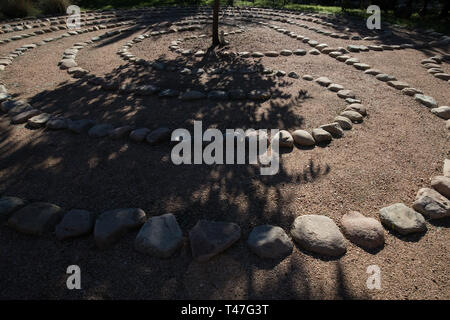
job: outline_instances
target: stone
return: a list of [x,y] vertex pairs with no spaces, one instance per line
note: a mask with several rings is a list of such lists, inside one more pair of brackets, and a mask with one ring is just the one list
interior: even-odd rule
[[413,88],[405,88],[401,90],[402,93],[409,96],[413,96],[418,93],[421,93],[421,91],[417,89]]
[[180,98],[181,99],[186,101],[190,101],[202,99],[206,97],[207,96],[203,93],[198,91],[192,90],[191,91],[187,91],[182,94]]
[[333,123],[325,124],[326,125],[321,125],[320,128],[328,132],[335,138],[339,138],[343,136],[344,135],[343,130],[338,123],[334,122]]
[[151,145],[155,145],[162,142],[170,140],[171,132],[169,128],[165,127],[161,127],[157,129],[150,132],[146,137],[146,141]]
[[435,73],[434,75],[435,77],[446,81],[450,80],[450,74],[442,73]]
[[27,124],[32,128],[39,128],[44,127],[46,123],[50,120],[51,117],[50,114],[45,113],[41,113],[41,114],[34,116],[29,119],[28,118]]
[[382,224],[391,229],[403,235],[407,235],[413,233],[422,232],[426,230],[426,226],[424,217],[419,213],[409,208],[402,203],[397,203],[387,207],[381,208],[379,213]]
[[334,122],[338,123],[342,129],[347,130],[351,130],[353,125],[352,124],[351,120],[346,117],[341,116],[337,116],[334,120]]
[[308,81],[312,81],[313,79],[314,78],[310,75],[304,75],[303,74],[302,79]]
[[385,238],[384,237],[384,230],[381,223],[377,220],[373,218],[366,217],[360,213],[356,211],[352,211],[342,216],[341,223],[344,235],[352,242],[361,247],[367,249],[372,249],[380,247],[384,245]]
[[119,127],[114,129],[110,131],[109,136],[112,139],[118,139],[123,138],[127,136],[129,136],[130,132],[134,129],[132,126],[127,125],[125,126]]
[[320,77],[315,80],[315,81],[319,84],[326,87],[330,85],[332,83],[331,80],[326,77]]
[[88,135],[91,137],[98,138],[107,136],[114,128],[112,125],[108,124],[96,124],[98,125],[94,125],[88,132]]
[[363,116],[365,116],[367,115],[367,111],[365,107],[362,104],[358,103],[353,103],[349,105],[343,110],[345,111],[349,111],[349,110],[358,112],[359,113]]
[[414,99],[424,105],[430,108],[435,108],[437,107],[437,103],[434,98],[421,94],[415,94]]
[[82,120],[70,121],[68,124],[68,129],[73,132],[76,133],[80,133],[84,132],[88,130],[93,126],[95,125],[95,122],[93,120],[87,119],[80,119]]
[[[2,102],[0,109],[4,112],[5,112],[9,114],[16,114],[32,109],[31,105],[30,105],[24,101],[20,100],[7,100]],[[14,112],[15,109],[18,112]]]
[[101,249],[107,248],[116,242],[127,233],[132,230],[138,228],[144,224],[146,218],[146,214],[142,209],[136,208],[122,208],[104,212],[100,215],[96,221],[94,229],[94,234],[96,245]]
[[234,90],[230,90],[228,93],[229,98],[233,100],[241,100],[246,98],[246,96],[245,92],[241,89],[232,89]]
[[354,123],[359,123],[363,121],[363,117],[359,112],[351,110],[345,110],[347,111],[343,111],[340,115],[349,119]]
[[156,94],[159,90],[159,88],[153,85],[144,85],[136,87],[135,91],[137,95],[149,96],[150,95]]
[[32,109],[18,114],[12,117],[11,122],[13,124],[19,124],[26,123],[28,120],[29,119],[41,113],[40,112],[40,111],[36,109]]
[[7,94],[8,92],[5,86],[4,85],[0,85],[0,94]]
[[306,55],[306,50],[302,49],[297,49],[292,52],[296,55],[300,55],[301,56]]
[[13,213],[8,221],[8,226],[22,233],[39,236],[52,231],[62,218],[63,212],[59,206],[53,204],[42,202],[34,202]]
[[294,141],[292,136],[288,131],[284,130],[280,130],[278,133],[277,132],[273,138],[272,137],[271,144],[272,144],[276,141],[278,141],[279,147],[282,148],[282,147],[289,148],[293,146],[293,141]]
[[350,98],[346,98],[345,101],[350,104],[357,103],[361,103],[361,100],[357,99]]
[[313,146],[315,145],[315,141],[312,135],[308,132],[304,130],[295,130],[292,135],[293,139],[297,145],[308,147]]
[[51,118],[51,119],[47,121],[46,126],[48,129],[53,130],[58,130],[67,129],[69,124],[69,120],[64,118]]
[[354,63],[353,65],[356,69],[361,70],[368,70],[372,67],[370,65],[362,63]]
[[349,65],[353,65],[353,64],[361,62],[358,59],[354,58],[350,58],[345,60],[345,64]]
[[252,100],[266,100],[270,98],[271,96],[270,92],[263,90],[255,89],[257,90],[253,90],[248,93],[247,97]]
[[280,55],[285,56],[289,56],[293,54],[294,53],[290,50],[285,49],[280,51]]
[[177,97],[179,95],[179,91],[174,89],[163,89],[158,95],[159,97],[166,98]]
[[95,221],[95,215],[89,211],[76,209],[72,209],[64,215],[60,223],[56,226],[55,230],[55,234],[58,240],[63,240],[89,234],[93,229]]
[[314,55],[320,55],[320,51],[316,49],[312,49],[308,51],[309,54]]
[[360,51],[360,47],[357,45],[348,45],[347,48],[348,51],[353,52],[358,52]]
[[434,114],[441,118],[446,120],[450,119],[450,107],[448,106],[440,106],[442,107],[432,108],[430,111]]
[[81,78],[87,74],[88,74],[88,71],[79,67],[72,67],[74,68],[69,68],[67,71],[67,73],[71,75],[75,78]]
[[264,56],[264,54],[260,52],[253,52],[252,51],[251,56],[255,58],[259,58]]
[[312,135],[317,143],[326,143],[331,141],[332,139],[332,135],[327,131],[321,128],[316,128],[312,130]]
[[396,78],[390,75],[386,74],[379,74],[375,76],[377,80],[383,81],[384,82],[396,80]]
[[59,65],[61,69],[69,69],[78,66],[74,59],[63,59],[62,61],[61,59],[60,65]]
[[450,159],[444,159],[443,172],[443,176],[448,177],[450,177]]
[[355,98],[355,94],[350,90],[344,89],[346,90],[339,90],[337,93],[337,94],[339,97],[344,99],[349,98]]
[[409,87],[409,84],[406,83],[401,81],[387,81],[388,85],[395,88],[396,89],[401,90]]
[[289,237],[282,228],[276,226],[268,225],[263,225],[254,228],[250,234],[247,243],[251,251],[257,255],[262,258],[276,259],[280,259],[285,257],[291,253],[293,249],[293,243]]
[[291,71],[293,72],[289,72],[288,77],[296,79],[299,79],[299,75],[295,72]]
[[170,213],[159,216],[156,216],[149,218],[140,230],[136,238],[134,246],[137,251],[153,256],[164,258],[168,258],[174,254],[183,244],[183,238],[181,230],[174,215]]
[[21,208],[25,205],[25,201],[17,197],[4,196],[6,197],[0,197],[0,222],[2,223],[8,220],[9,219],[11,214]]
[[442,176],[437,176],[432,179],[431,183],[431,187],[448,199],[450,199],[450,177]]
[[335,92],[341,91],[345,88],[341,85],[332,83],[333,84],[331,84],[326,88],[329,90]]
[[265,56],[270,57],[277,57],[279,56],[278,52],[274,51],[267,51],[269,52],[265,52]]
[[380,70],[376,69],[368,69],[363,72],[366,74],[373,75],[375,76],[382,73]]
[[0,102],[3,102],[11,97],[9,94],[5,93],[0,93]]
[[189,235],[192,253],[194,259],[200,262],[206,262],[214,256],[224,251],[237,241],[238,241],[241,235],[241,230],[239,226],[234,223],[210,221],[206,220],[199,220],[195,226],[190,230]]
[[345,254],[346,250],[346,240],[333,220],[325,216],[319,215],[304,215],[296,218],[292,227],[291,234],[297,244],[306,250],[320,254],[331,256],[339,256]]
[[136,142],[142,142],[150,132],[150,129],[146,128],[139,128],[132,131],[131,132],[129,136],[130,139]]
[[450,201],[445,197],[435,190],[428,188],[421,188],[418,192],[415,200],[413,204],[413,209],[422,214],[432,219],[437,219],[446,217],[450,216]]
[[208,99],[215,100],[224,100],[228,99],[228,95],[226,91],[220,90],[213,90],[208,93]]

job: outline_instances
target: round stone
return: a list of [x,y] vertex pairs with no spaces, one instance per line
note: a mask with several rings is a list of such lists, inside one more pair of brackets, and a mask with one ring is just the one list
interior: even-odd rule
[[446,120],[450,119],[450,107],[448,106],[440,106],[442,107],[432,108],[430,111],[434,114],[441,118]]
[[346,117],[341,116],[337,116],[334,120],[334,122],[338,123],[342,129],[347,130],[353,129],[352,128],[352,124],[351,120]]
[[88,132],[88,135],[91,137],[98,138],[107,136],[114,128],[112,125],[108,124],[96,124],[98,125],[94,125]]
[[347,111],[343,111],[340,115],[349,119],[354,123],[359,123],[363,121],[363,117],[359,112],[351,110],[345,110]]
[[295,130],[292,135],[295,142],[297,144],[301,146],[305,146],[307,147],[314,146],[316,142],[315,141],[313,137],[308,131],[302,130]]
[[139,128],[132,131],[131,132],[129,136],[130,139],[136,142],[142,142],[150,132],[151,131],[147,128]]
[[250,234],[247,243],[251,251],[252,251],[261,258],[280,259],[285,257],[291,253],[293,248],[293,243],[289,237],[282,228],[276,226],[268,225],[263,225],[254,228]]
[[289,148],[293,146],[293,141],[294,141],[292,136],[288,131],[284,130],[281,130],[272,138],[271,143],[272,144],[273,144],[277,141],[279,145],[279,147],[284,147]]
[[332,139],[332,135],[328,132],[325,130],[321,128],[316,128],[312,130],[312,135],[317,143],[326,143],[331,141]]
[[312,81],[313,79],[314,78],[310,75],[304,75],[303,74],[302,79],[308,81]]
[[356,211],[352,211],[342,216],[341,223],[343,230],[344,235],[352,242],[363,248],[370,249],[380,247],[384,245],[384,230],[381,224],[378,220],[372,218],[366,217],[360,213]]
[[383,224],[387,227],[403,235],[418,232],[422,232],[426,230],[426,226],[424,217],[419,213],[409,208],[402,203],[397,203],[390,206],[380,209],[380,219]]
[[28,125],[33,128],[40,128],[44,126],[49,120],[51,116],[50,115],[46,113],[42,113],[42,114],[37,115],[30,118],[27,122]]
[[94,226],[95,220],[95,215],[88,211],[84,210],[72,209],[64,215],[63,220],[55,227],[55,232],[57,239],[62,240],[75,237],[81,236],[87,234],[91,232]]

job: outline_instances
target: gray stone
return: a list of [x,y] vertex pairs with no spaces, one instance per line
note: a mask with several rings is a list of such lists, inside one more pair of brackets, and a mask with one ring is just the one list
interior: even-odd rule
[[380,209],[380,219],[383,224],[387,227],[403,235],[406,235],[411,233],[422,232],[426,230],[426,226],[424,217],[419,213],[409,208],[402,203],[397,203],[390,206]]
[[320,55],[320,51],[316,49],[312,49],[308,51],[309,54],[314,55]]
[[170,140],[171,132],[169,128],[165,127],[161,127],[149,133],[146,137],[146,141],[151,145],[155,145],[162,142]]
[[341,91],[345,88],[343,86],[338,84],[332,84],[334,83],[330,84],[327,88],[329,90],[335,92]]
[[159,90],[159,88],[153,85],[144,85],[136,87],[136,94],[146,96],[156,94]]
[[246,96],[245,92],[241,89],[232,89],[234,90],[230,90],[228,93],[229,98],[233,100],[241,100],[246,98]]
[[[7,114],[13,115],[32,109],[31,105],[30,105],[24,101],[20,100],[8,100],[1,103],[1,110],[4,112],[9,113]],[[14,112],[15,109],[18,112]]]
[[358,59],[354,58],[350,58],[345,60],[345,64],[349,65],[353,65],[353,64],[361,62]]
[[42,202],[36,202],[30,204],[15,212],[11,216],[8,221],[8,226],[20,232],[32,235],[36,235],[39,236],[52,231],[62,218],[63,212],[60,207],[53,204]]
[[442,73],[435,73],[434,75],[435,77],[446,81],[450,80],[450,74]]
[[418,192],[415,200],[413,204],[413,209],[422,214],[432,219],[437,219],[446,217],[450,216],[450,201],[438,192],[435,190],[428,188],[421,188]]
[[345,110],[347,111],[343,111],[340,115],[349,119],[354,123],[359,123],[363,121],[363,117],[359,112],[350,110]]
[[401,90],[402,93],[409,96],[413,96],[418,93],[422,93],[421,91],[415,88],[405,88]]
[[278,141],[279,147],[284,147],[288,148],[293,146],[293,141],[294,141],[292,136],[288,131],[284,130],[280,130],[279,132],[275,134],[271,141],[272,145],[275,141]]
[[437,107],[437,103],[434,98],[421,94],[416,94],[414,97],[415,100],[426,106],[430,108],[435,108]]
[[94,125],[88,132],[88,135],[91,137],[98,138],[107,136],[114,128],[112,125],[108,124],[96,124],[98,125]]
[[228,95],[226,91],[218,90],[213,90],[208,93],[208,99],[215,100],[224,100],[228,99]]
[[401,81],[387,81],[388,85],[395,88],[396,89],[401,90],[409,87],[409,84],[406,83]]
[[320,126],[320,128],[328,132],[335,138],[341,138],[344,134],[343,130],[340,125],[336,122],[332,122],[334,123],[325,124]]
[[289,237],[282,228],[275,226],[267,225],[263,225],[254,228],[250,234],[247,243],[251,251],[252,251],[261,258],[280,259],[285,257],[291,253],[293,248],[293,243]]
[[60,68],[64,70],[65,69],[69,69],[78,66],[74,59],[62,59],[60,63]]
[[289,73],[288,76],[288,77],[296,79],[299,79],[299,75],[295,72],[293,72],[293,71]]
[[100,215],[96,221],[94,231],[95,242],[97,246],[102,249],[112,245],[127,233],[132,230],[140,227],[145,222],[146,216],[145,212],[141,209],[137,208],[126,208],[121,209],[117,209],[105,212]]
[[27,110],[29,111],[22,112],[12,117],[11,122],[13,124],[19,124],[26,123],[28,120],[29,119],[41,113],[40,112],[40,111],[36,109],[30,109],[32,110]]
[[60,223],[56,226],[55,231],[56,236],[58,240],[63,240],[89,234],[92,230],[94,226],[95,220],[95,215],[88,211],[84,210],[72,209],[64,215]]
[[203,93],[198,91],[193,90],[191,91],[187,91],[181,95],[181,99],[186,101],[190,101],[202,99],[206,97],[207,96]]
[[325,216],[317,215],[304,215],[296,218],[292,227],[291,234],[297,244],[307,250],[324,255],[335,256],[340,256],[346,252],[346,240],[333,220]]
[[368,69],[363,72],[366,74],[373,75],[375,76],[382,73],[380,70],[376,69]]
[[431,187],[448,199],[450,199],[450,177],[442,176],[437,176],[432,179],[431,183]]
[[312,130],[312,135],[317,143],[323,143],[330,142],[332,139],[332,135],[327,131],[321,128],[316,128]]
[[161,91],[158,96],[164,98],[164,97],[168,98],[173,97],[177,97],[179,95],[179,91],[178,91],[174,89],[165,89]]
[[129,138],[134,141],[137,142],[142,142],[150,132],[151,131],[147,128],[139,128],[132,131],[131,132]]
[[265,52],[265,56],[270,57],[278,57],[279,55],[279,53],[275,51],[267,51],[269,52]]
[[304,130],[295,130],[292,135],[295,142],[296,143],[301,146],[313,146],[315,145],[315,141],[312,135],[308,132]]
[[72,132],[76,133],[80,133],[84,132],[88,130],[93,126],[95,125],[95,122],[93,120],[87,119],[80,119],[82,120],[70,121],[68,124],[68,129]]
[[338,123],[342,129],[347,130],[353,129],[352,128],[352,124],[351,120],[346,117],[341,116],[337,116],[334,120],[334,122]]
[[363,116],[365,116],[367,115],[367,111],[365,107],[362,104],[358,103],[352,103],[346,107],[344,111],[348,111],[351,110],[355,111],[359,113]]
[[450,119],[450,107],[448,106],[439,106],[441,107],[433,108],[430,111],[434,114],[441,118],[446,120]]
[[47,122],[49,121],[51,116],[49,114],[45,113],[41,113],[41,114],[31,117],[27,122],[28,126],[32,127],[33,128],[39,128],[44,127]]
[[237,241],[238,241],[241,235],[241,229],[236,223],[218,222],[205,220],[201,220],[190,230],[189,235],[192,253],[194,259],[200,262],[206,262],[214,256],[225,250]]
[[123,138],[129,135],[132,130],[135,129],[131,126],[128,125],[120,127],[114,129],[109,133],[109,137],[112,139],[118,139]]
[[25,201],[19,198],[6,196],[7,197],[4,197],[0,198],[0,222],[2,223],[8,220],[11,214],[25,205]]
[[353,65],[356,69],[361,70],[368,70],[372,67],[370,65],[362,63],[354,63]]
[[338,97],[345,99],[348,98],[355,98],[355,94],[350,90],[339,90],[337,93]]
[[348,239],[359,246],[367,249],[371,249],[379,247],[384,245],[384,230],[381,224],[378,220],[372,218],[366,217],[360,213],[356,211],[352,211],[342,216],[341,223],[343,232]]
[[304,75],[303,74],[302,79],[308,81],[312,81],[313,79],[314,78],[310,75]]
[[51,130],[58,130],[67,129],[70,121],[68,119],[62,118],[53,118],[49,120],[48,120],[46,124],[46,127]]
[[271,96],[270,92],[268,91],[256,89],[257,90],[253,90],[248,93],[247,97],[252,100],[266,100],[270,98]]
[[178,224],[174,215],[169,213],[159,216],[150,217],[144,225],[143,225],[138,234],[135,241],[135,249],[140,252],[162,258],[168,258],[174,254],[176,250],[182,246],[183,240],[182,232]]
[[386,74],[379,74],[375,76],[376,78],[377,79],[384,82],[391,81],[393,81],[397,79],[393,76]]
[[315,80],[318,84],[319,84],[326,87],[330,85],[332,82],[331,80],[326,77],[320,77]]
[[301,56],[306,55],[306,50],[302,49],[297,49],[292,52],[296,55],[300,55]]

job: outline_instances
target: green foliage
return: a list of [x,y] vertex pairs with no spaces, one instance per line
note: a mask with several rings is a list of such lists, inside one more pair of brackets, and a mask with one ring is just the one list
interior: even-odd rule
[[28,16],[36,14],[37,10],[34,4],[31,0],[2,0],[0,6],[0,10],[3,15],[9,18],[19,18]]
[[39,1],[38,5],[43,14],[65,14],[66,12],[67,7],[71,5],[70,1],[68,0],[39,0]]

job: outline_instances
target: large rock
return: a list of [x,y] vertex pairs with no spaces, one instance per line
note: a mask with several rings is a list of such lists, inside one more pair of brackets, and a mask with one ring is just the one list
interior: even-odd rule
[[435,190],[428,188],[421,188],[418,192],[415,200],[413,204],[413,209],[420,213],[427,216],[431,219],[437,219],[446,217],[450,216],[450,201]]
[[51,117],[49,114],[45,113],[41,113],[41,114],[31,117],[27,122],[28,126],[32,128],[40,128],[44,126],[49,121]]
[[440,194],[444,196],[448,199],[450,199],[450,177],[442,176],[437,176],[432,179],[431,184],[432,188],[439,192]]
[[450,119],[450,107],[448,106],[440,106],[442,107],[432,108],[430,111],[434,114],[441,118],[445,119],[446,120]]
[[60,63],[60,68],[64,70],[67,69],[73,68],[78,66],[74,59],[62,59]]
[[355,98],[355,94],[350,90],[346,89],[342,90],[339,90],[337,93],[337,94],[339,97],[344,99],[349,98]]
[[55,227],[62,218],[63,212],[59,206],[53,204],[42,202],[37,202],[30,204],[12,214],[8,221],[8,226],[20,232],[37,236],[42,235],[45,233],[53,231]]
[[354,123],[359,123],[363,121],[363,117],[359,112],[351,110],[344,110],[340,115],[349,119]]
[[352,103],[347,106],[344,111],[355,111],[359,113],[363,116],[366,116],[367,114],[367,109],[362,104],[358,103]]
[[76,133],[81,133],[88,130],[93,126],[95,125],[95,122],[93,120],[87,119],[80,119],[82,120],[69,121],[68,124],[68,129],[73,132]]
[[109,133],[109,137],[112,139],[118,139],[123,138],[129,135],[132,130],[134,129],[133,127],[129,125],[125,125],[114,129]]
[[112,125],[108,124],[96,124],[98,125],[94,125],[88,132],[88,135],[91,137],[98,138],[107,136],[114,128]]
[[165,127],[161,127],[151,132],[147,135],[146,140],[150,145],[154,145],[165,141],[169,141],[170,140],[171,132],[169,128]]
[[191,91],[187,91],[181,95],[180,99],[187,101],[197,100],[205,98],[207,96],[203,93],[198,91],[193,90]]
[[41,113],[40,112],[40,111],[36,109],[32,109],[18,114],[12,117],[11,119],[11,123],[14,124],[20,124],[25,123],[31,118]]
[[228,248],[240,238],[241,234],[241,229],[236,223],[218,222],[205,220],[201,220],[190,230],[189,235],[192,253],[195,260],[202,262],[204,262]]
[[339,138],[343,136],[344,134],[343,130],[340,125],[336,122],[332,122],[334,123],[324,124],[326,125],[321,125],[320,128],[328,132],[335,138]]
[[353,129],[352,128],[352,122],[349,118],[341,116],[337,116],[334,120],[334,122],[338,123],[342,129],[347,130]]
[[100,215],[95,223],[94,234],[96,244],[100,248],[105,248],[111,245],[117,241],[128,232],[141,226],[145,222],[146,216],[145,212],[141,209],[137,208],[127,208],[123,209],[117,209],[105,212]]
[[0,222],[2,223],[8,220],[11,214],[25,205],[25,201],[19,198],[6,196],[7,197],[4,197],[0,198]]
[[419,213],[409,208],[402,203],[397,203],[390,206],[380,209],[380,219],[383,224],[387,227],[403,235],[406,235],[411,233],[422,232],[426,230],[426,226],[424,217]]
[[95,215],[89,211],[83,210],[73,209],[66,213],[60,223],[55,227],[55,232],[57,239],[62,240],[75,237],[81,236],[87,234],[91,232],[94,226],[95,220]]
[[315,145],[315,141],[312,135],[308,132],[304,130],[295,130],[292,135],[295,142],[296,143],[301,146],[313,146]]
[[51,130],[58,130],[67,129],[71,121],[67,119],[63,118],[52,118],[48,120],[46,124],[46,127]]
[[326,87],[332,83],[332,81],[326,77],[320,77],[315,80],[318,84],[319,84],[323,86],[327,86]]
[[296,218],[292,227],[291,234],[295,241],[304,249],[317,253],[332,256],[340,256],[346,252],[346,240],[333,220],[325,216],[317,215],[304,215]]
[[251,233],[248,239],[247,243],[250,249],[261,258],[266,258],[279,259],[283,258],[291,253],[293,248],[293,243],[289,237],[282,228],[275,226],[267,225],[263,225],[254,228]]
[[434,98],[421,94],[415,94],[414,99],[424,105],[430,108],[435,108],[437,107],[437,103]]
[[342,216],[341,223],[345,236],[352,242],[363,248],[371,249],[379,247],[384,245],[384,230],[381,223],[377,220],[372,218],[366,217],[360,213],[356,211],[352,211]]
[[132,131],[131,132],[129,136],[131,140],[138,142],[142,142],[150,132],[151,131],[147,128],[140,128]]
[[316,128],[312,130],[312,135],[317,143],[323,143],[330,142],[332,139],[332,135],[327,131],[321,128]]
[[174,215],[169,213],[160,216],[150,217],[140,230],[135,241],[135,249],[140,252],[163,258],[169,258],[176,250],[182,246],[183,240],[182,232],[178,224]]
[[288,131],[284,130],[280,130],[272,139],[271,141],[272,145],[275,141],[278,141],[279,145],[279,147],[286,147],[288,148],[293,146],[293,141],[294,141],[292,136]]

